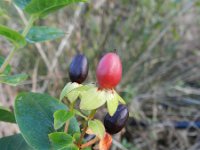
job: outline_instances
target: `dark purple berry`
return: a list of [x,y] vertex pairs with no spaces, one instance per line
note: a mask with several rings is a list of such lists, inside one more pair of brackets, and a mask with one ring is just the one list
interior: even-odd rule
[[78,54],[73,57],[75,58],[73,58],[69,68],[69,75],[70,79],[72,82],[76,82],[80,84],[81,83],[85,80],[88,74],[88,67],[89,69],[88,61],[85,55],[81,54]]
[[111,134],[115,134],[119,132],[125,125],[127,121],[129,116],[129,112],[127,107],[124,105],[122,105],[120,104],[117,109],[117,110],[113,116],[111,116],[108,114],[107,113],[104,119],[104,124],[106,131],[107,132]]

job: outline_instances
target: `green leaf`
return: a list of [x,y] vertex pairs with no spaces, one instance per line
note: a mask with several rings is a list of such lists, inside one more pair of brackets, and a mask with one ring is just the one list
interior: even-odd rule
[[[82,85],[75,82],[70,82],[66,84],[62,91],[60,95],[60,102],[65,96],[66,98],[68,94],[73,90],[77,88],[82,86]],[[76,97],[77,99],[79,95],[79,93],[75,94],[77,93],[74,93],[74,97],[72,94],[70,98],[69,96],[70,100],[69,98],[70,101],[74,101]]]
[[53,148],[57,150],[62,150],[60,149],[65,150],[65,149],[67,150],[67,148],[70,150],[70,147],[75,147],[74,143],[73,145],[73,140],[72,136],[63,132],[56,132],[49,134],[49,138],[51,142]]
[[75,114],[85,119],[86,121],[87,119],[88,118],[79,111],[74,109]]
[[107,95],[107,105],[108,111],[111,117],[112,116],[113,116],[117,109],[118,105],[118,95],[117,97],[116,93],[112,93],[110,91]]
[[32,1],[30,0],[13,0],[14,2],[19,8],[23,9]]
[[90,120],[88,123],[88,128],[92,130],[93,133],[101,139],[104,137],[105,131],[104,124],[103,126],[102,122],[96,119],[94,120]]
[[[32,93],[21,93],[16,97],[14,111],[15,109],[15,113],[16,121],[24,138],[34,149],[49,150],[51,146],[50,147],[50,142],[48,137],[48,133],[49,134],[56,131],[55,130],[53,124],[54,124],[54,120],[53,115],[55,111],[60,110],[67,110],[67,107],[56,99],[46,94]],[[78,123],[75,118],[70,119],[69,130],[69,134],[74,134],[72,133],[80,132]]]
[[[0,74],[0,76],[3,75],[8,75],[11,71],[11,66],[9,65],[7,65],[3,73]],[[1,67],[5,60],[4,58],[0,56],[0,67]]]
[[26,37],[26,41],[30,43],[42,42],[56,39],[64,36],[66,34],[61,30],[56,28],[44,26],[34,26],[36,27],[32,27],[28,33]]
[[84,85],[76,88],[72,90],[68,93],[67,92],[66,96],[71,103],[75,102],[75,100],[77,100],[81,93],[88,90],[95,87],[93,86],[95,85],[90,84],[88,85]]
[[40,16],[44,16],[48,15],[48,14],[56,11],[70,4],[79,2],[83,2],[86,0],[33,0],[26,6],[25,11],[30,14],[36,14]]
[[54,127],[56,130],[60,128],[65,124],[67,120],[71,119],[74,115],[74,113],[72,112],[68,112],[65,110],[57,110],[54,114]]
[[98,108],[105,104],[106,100],[106,96],[105,91],[101,91],[97,89],[99,88],[93,87],[95,88],[90,88],[89,90],[81,92],[81,97],[80,95],[81,100],[80,105],[80,109],[87,110],[93,110]]
[[14,30],[2,25],[0,25],[0,35],[4,36],[5,37],[17,47],[22,47],[26,45],[26,41],[24,37],[19,33]]
[[79,141],[81,134],[82,133],[74,133],[73,136],[73,140],[77,142]]
[[0,107],[0,121],[8,122],[13,123],[17,122],[15,120],[14,112],[13,114],[9,109],[8,109],[1,106]]
[[80,132],[80,128],[78,123],[76,119],[75,118],[71,118],[70,121],[70,123],[68,129],[68,134],[73,135],[75,133]]
[[115,91],[114,92],[114,93],[120,103],[125,104],[126,104],[126,103],[122,97]]
[[61,149],[58,150],[79,150],[79,149],[76,145],[72,144],[70,145],[69,145],[65,147],[64,147]]
[[20,84],[29,77],[28,76],[27,74],[18,74],[16,75],[6,75],[0,76],[0,83],[3,83],[8,84],[12,86],[15,86]]
[[21,134],[18,134],[14,135],[1,138],[0,141],[0,149],[3,150],[33,150],[26,142],[22,136]]

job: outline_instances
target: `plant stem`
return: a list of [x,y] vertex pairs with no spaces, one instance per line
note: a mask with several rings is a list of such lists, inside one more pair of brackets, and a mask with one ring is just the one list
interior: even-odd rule
[[[6,67],[9,63],[13,57],[15,53],[15,52],[20,48],[15,46],[10,52],[4,62],[1,66],[0,69],[0,74],[4,72],[2,71],[4,71]],[[22,37],[23,35],[25,37],[29,31],[32,26],[32,25],[37,18],[35,17],[37,16],[31,16],[31,18],[30,18],[28,23],[22,33]]]
[[67,133],[68,132],[69,124],[69,119],[65,124],[64,132]]
[[94,144],[98,141],[100,140],[98,139],[100,138],[96,137],[95,138],[84,144],[82,144],[80,148],[82,149],[90,146]]
[[9,54],[0,68],[0,74],[4,72],[2,71],[4,71],[6,67],[9,63],[14,55],[14,54],[17,49],[18,48],[14,47]]
[[84,136],[86,133],[88,126],[88,121],[92,119],[94,116],[96,112],[96,108],[95,110],[92,110],[87,119],[84,123],[83,128],[83,130],[81,134],[80,139],[78,143],[78,145],[80,148],[81,150],[82,139],[83,141]]
[[[68,129],[70,121],[69,119],[65,124],[64,132],[67,133],[68,131]],[[69,112],[73,112],[74,108],[74,103],[71,103],[70,106]]]
[[28,33],[34,22],[37,18],[36,16],[32,15],[29,20],[28,23],[22,33],[22,37],[23,35],[25,37]]

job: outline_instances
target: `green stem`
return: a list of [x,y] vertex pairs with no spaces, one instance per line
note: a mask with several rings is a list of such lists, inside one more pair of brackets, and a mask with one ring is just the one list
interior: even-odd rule
[[[67,133],[68,131],[69,124],[70,120],[68,120],[65,124],[64,132]],[[71,103],[70,105],[69,112],[73,112],[74,110],[74,103]]]
[[[4,71],[6,67],[9,63],[13,57],[15,53],[18,49],[18,47],[14,47],[13,50],[11,50],[3,64],[1,65],[0,70],[0,74],[4,72],[2,71]],[[32,25],[37,18],[36,16],[31,16],[31,18],[30,18],[28,23],[22,33],[22,37],[23,35],[25,37],[28,33],[30,29],[32,26]]]
[[95,110],[92,110],[87,119],[84,123],[83,128],[83,132],[81,134],[80,139],[78,143],[78,145],[80,148],[80,150],[81,150],[82,141],[86,133],[88,126],[88,124],[89,120],[93,119],[94,116],[96,112],[96,108]]
[[26,37],[26,36],[31,28],[34,22],[37,18],[37,16],[32,15],[29,20],[28,23],[22,33],[22,36]]
[[11,49],[11,52],[9,54],[0,68],[0,74],[4,72],[2,71],[4,71],[6,67],[9,63],[14,55],[14,54],[17,49],[16,46],[15,49],[14,47],[12,51]]
[[70,104],[69,112],[70,111],[71,113],[74,109],[74,102]]

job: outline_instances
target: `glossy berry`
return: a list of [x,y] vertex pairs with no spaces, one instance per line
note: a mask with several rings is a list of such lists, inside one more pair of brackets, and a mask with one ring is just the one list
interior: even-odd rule
[[88,70],[89,64],[88,66],[88,61],[85,55],[81,54],[78,54],[73,57],[75,58],[73,58],[69,68],[69,75],[70,79],[72,82],[76,82],[80,84],[81,83],[85,80],[88,74]]
[[106,131],[107,132],[111,134],[115,134],[119,132],[125,125],[127,121],[129,116],[129,112],[127,107],[124,105],[122,105],[120,104],[117,109],[117,110],[113,116],[109,116],[111,115],[107,114],[104,119],[104,124]]
[[113,88],[120,82],[122,74],[122,66],[121,61],[119,57],[116,53],[108,53],[102,57],[99,63],[96,71],[96,75],[98,83],[100,87],[100,88],[104,88],[109,89]]

